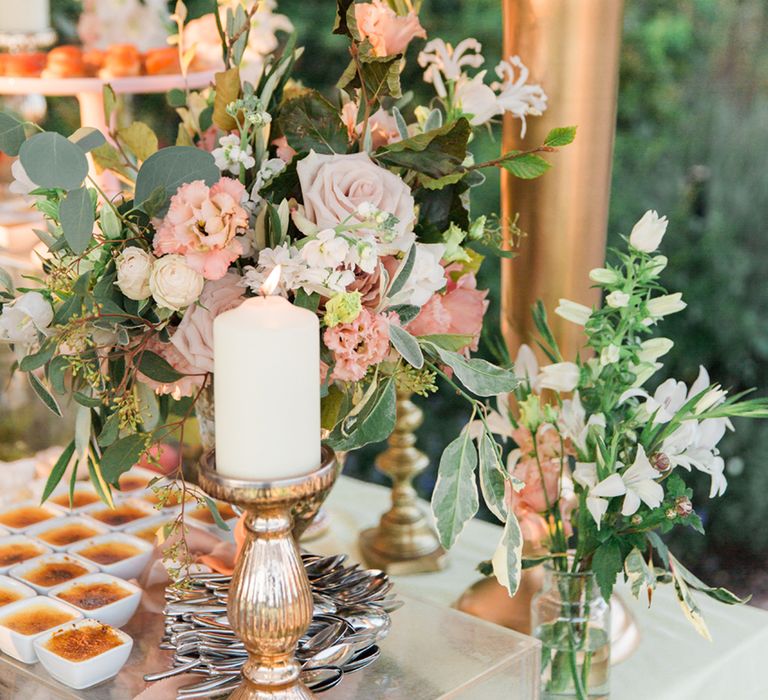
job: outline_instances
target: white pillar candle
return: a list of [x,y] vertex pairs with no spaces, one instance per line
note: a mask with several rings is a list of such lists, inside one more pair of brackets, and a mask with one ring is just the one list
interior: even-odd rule
[[0,0],[0,32],[13,33],[31,33],[44,31],[50,28],[49,0],[24,0],[20,2],[14,2],[10,0]]
[[261,481],[270,481],[307,474],[320,466],[320,360],[319,321],[314,313],[293,305],[279,295],[247,299],[238,307],[219,315],[214,321],[214,371],[216,470],[224,476]]

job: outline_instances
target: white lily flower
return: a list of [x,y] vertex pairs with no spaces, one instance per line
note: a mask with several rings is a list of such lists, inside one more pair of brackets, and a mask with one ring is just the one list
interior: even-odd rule
[[555,310],[555,314],[578,325],[584,326],[589,319],[592,313],[592,309],[582,304],[567,299],[561,298]]
[[623,308],[627,306],[630,299],[630,295],[620,290],[615,290],[606,296],[606,302],[609,307],[614,308]]
[[53,320],[54,312],[48,300],[39,292],[31,291],[23,294],[13,302],[4,306],[0,315],[0,340],[12,343],[27,345],[33,345],[37,339],[38,332],[45,333]]
[[501,61],[494,70],[501,81],[490,85],[493,89],[499,92],[498,104],[502,111],[510,113],[515,117],[521,120],[521,138],[525,136],[526,130],[526,115],[539,116],[547,109],[547,97],[540,84],[527,84],[529,76],[529,71],[518,56],[511,56],[508,61]]
[[622,508],[622,514],[626,516],[634,514],[640,506],[641,501],[651,508],[657,508],[663,500],[664,494],[664,489],[656,480],[661,474],[650,463],[642,445],[638,445],[635,459],[632,465],[620,476],[626,488],[626,493]]
[[665,316],[681,311],[686,308],[687,304],[682,299],[682,293],[677,293],[664,295],[649,300],[646,305],[650,318],[650,323]]
[[619,361],[620,357],[620,349],[616,344],[611,344],[601,350],[600,359],[600,365],[603,367],[613,364]]
[[614,284],[618,283],[621,279],[620,275],[615,271],[605,268],[595,268],[589,272],[589,278],[596,283],[606,285]]
[[659,246],[665,234],[668,222],[666,217],[659,217],[657,212],[651,210],[646,212],[633,228],[629,239],[630,245],[639,251],[649,253],[655,251]]
[[562,393],[566,393],[574,390],[578,385],[580,378],[580,369],[574,362],[559,362],[543,367],[540,374],[539,385],[541,389],[550,389]]

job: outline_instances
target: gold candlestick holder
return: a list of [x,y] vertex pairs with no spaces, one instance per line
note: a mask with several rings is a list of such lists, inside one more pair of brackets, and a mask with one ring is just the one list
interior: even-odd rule
[[381,517],[379,526],[362,531],[359,542],[363,557],[368,565],[392,574],[411,574],[442,570],[446,564],[446,553],[440,544],[437,535],[419,504],[417,494],[412,484],[413,479],[429,465],[429,458],[416,447],[416,431],[423,421],[423,411],[411,401],[411,393],[398,393],[396,426],[388,441],[389,447],[376,460],[376,467],[392,480],[392,507]]
[[295,657],[296,644],[311,623],[313,608],[312,593],[296,541],[294,522],[302,523],[307,510],[317,510],[337,479],[336,459],[332,450],[323,446],[322,463],[319,469],[307,475],[270,482],[260,482],[226,477],[216,472],[214,452],[210,452],[201,459],[199,479],[201,488],[214,498],[235,504],[246,511],[246,540],[236,563],[229,592],[227,610],[230,624],[248,651],[249,657],[243,668],[243,681],[229,700],[309,700],[316,697],[300,680],[300,666]]

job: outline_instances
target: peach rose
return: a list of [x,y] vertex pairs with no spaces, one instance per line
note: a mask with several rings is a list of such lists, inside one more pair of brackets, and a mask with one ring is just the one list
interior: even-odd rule
[[413,38],[426,38],[426,33],[414,12],[410,12],[405,16],[400,16],[383,0],[374,0],[370,3],[361,3],[354,5],[357,28],[363,38],[368,39],[372,47],[375,56],[382,57],[404,53]]
[[379,166],[365,153],[324,155],[313,151],[296,165],[304,201],[304,217],[319,229],[332,228],[343,222],[365,221],[358,211],[359,205],[365,203],[396,217],[398,221],[394,228],[395,238],[391,243],[394,249],[406,250],[410,245],[412,238],[405,244],[404,240],[411,234],[415,217],[414,202],[410,189],[399,176]]
[[466,274],[454,283],[449,277],[445,293],[435,293],[421,309],[418,315],[408,324],[407,329],[414,335],[418,336],[444,334],[471,336],[471,340],[466,347],[473,351],[477,350],[484,316],[489,303],[486,299],[487,290],[477,290],[475,274]]
[[156,255],[179,254],[184,256],[188,265],[209,280],[219,279],[225,275],[230,264],[242,254],[242,247],[236,236],[247,229],[249,218],[241,203],[246,193],[243,184],[231,178],[222,178],[210,188],[201,179],[182,185],[171,199],[170,207],[164,219],[155,222],[156,232],[153,243]]
[[244,287],[240,285],[240,276],[235,273],[228,273],[221,279],[206,282],[199,299],[199,304],[189,308],[171,339],[171,342],[186,361],[188,367],[194,372],[203,373],[214,371],[213,352],[213,321],[219,314],[239,306],[243,299]]

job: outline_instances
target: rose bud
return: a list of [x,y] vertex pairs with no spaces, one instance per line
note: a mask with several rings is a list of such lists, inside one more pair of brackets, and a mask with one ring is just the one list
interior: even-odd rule
[[677,515],[681,517],[685,517],[689,515],[693,512],[693,508],[692,503],[689,498],[682,496],[675,499],[675,508]]
[[653,467],[659,472],[663,474],[667,472],[671,469],[671,463],[669,457],[665,454],[660,452],[652,455],[650,460]]

